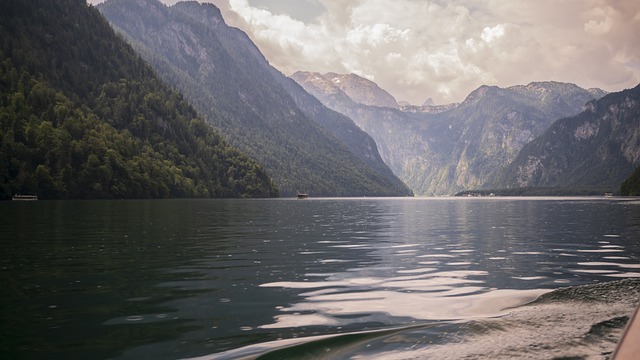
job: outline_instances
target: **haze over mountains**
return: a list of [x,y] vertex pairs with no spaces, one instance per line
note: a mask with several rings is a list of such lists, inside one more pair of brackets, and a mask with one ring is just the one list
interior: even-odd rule
[[[572,84],[547,81],[509,87],[481,86],[460,103],[437,105],[427,99],[421,106],[400,102],[372,81],[353,74],[298,72],[288,78],[272,67],[245,33],[227,25],[215,5],[184,2],[168,7],[156,0],[109,0],[97,7],[121,36],[117,37],[98,12],[82,0],[32,1],[2,4],[0,20],[2,75],[0,105],[2,148],[0,159],[3,199],[14,193],[38,193],[50,198],[196,197],[243,197],[292,195],[301,190],[316,196],[371,196],[452,195],[462,190],[507,187],[592,187],[616,190],[640,163],[640,114],[637,88],[610,94],[598,89],[584,89]],[[80,19],[72,32],[68,26],[73,17]],[[184,94],[169,89],[162,81]]]
[[[474,91],[460,104],[416,107],[406,106],[400,108],[368,105],[355,101],[349,93],[350,89],[337,87],[334,82],[335,75],[325,75],[307,72],[298,72],[291,77],[317,97],[327,106],[350,117],[376,140],[384,160],[401,179],[418,195],[451,195],[466,189],[480,189],[493,184],[495,174],[513,160],[524,145],[543,133],[555,120],[581,112],[588,101],[601,97],[606,93],[598,89],[583,89],[573,84],[550,82],[542,82],[506,88],[483,86]],[[361,79],[364,84],[369,80]],[[372,88],[368,85],[360,88]]]

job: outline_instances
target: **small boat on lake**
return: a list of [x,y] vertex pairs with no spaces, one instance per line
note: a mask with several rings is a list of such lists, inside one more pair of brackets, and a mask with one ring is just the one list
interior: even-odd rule
[[19,194],[15,194],[12,196],[12,200],[15,201],[34,201],[38,200],[38,199],[37,195],[29,195]]
[[298,192],[297,194],[297,198],[300,199],[306,199],[310,196],[309,195],[308,193],[304,193]]

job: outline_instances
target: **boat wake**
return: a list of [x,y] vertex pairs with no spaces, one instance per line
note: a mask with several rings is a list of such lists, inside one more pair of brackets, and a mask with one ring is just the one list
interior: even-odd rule
[[427,358],[448,359],[491,359],[590,358],[607,358],[614,350],[628,320],[637,305],[640,292],[640,279],[627,279],[613,282],[564,288],[546,293],[533,302],[526,305],[513,308],[507,313],[498,317],[460,321],[440,321],[405,327],[273,341],[197,358],[190,360],[227,359],[264,360],[277,359],[423,359]]

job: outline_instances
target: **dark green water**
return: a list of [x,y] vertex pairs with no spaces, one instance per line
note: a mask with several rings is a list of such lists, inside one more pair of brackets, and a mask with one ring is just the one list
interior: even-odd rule
[[[497,316],[505,307],[523,304],[548,289],[640,276],[640,204],[632,201],[595,198],[495,199],[373,199],[76,201],[0,202],[0,359],[171,359],[196,357],[229,359],[268,352],[295,338],[309,343],[309,359],[323,340],[342,350],[329,358],[352,358],[347,345],[373,338],[387,339],[378,345],[401,352],[413,347],[448,341],[446,334],[455,323],[479,316]],[[286,349],[265,358],[293,358]],[[322,340],[321,336],[346,334],[337,339]],[[389,341],[401,332],[404,341]]]

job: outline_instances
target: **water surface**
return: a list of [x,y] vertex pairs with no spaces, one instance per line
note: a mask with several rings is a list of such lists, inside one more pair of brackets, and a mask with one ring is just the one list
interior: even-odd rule
[[[16,358],[169,359],[196,357],[233,359],[242,356],[282,357],[282,353],[267,353],[294,343],[309,343],[309,358],[319,349],[340,348],[374,337],[385,340],[366,350],[372,353],[391,347],[400,352],[449,341],[459,322],[504,314],[504,309],[525,303],[550,289],[640,276],[640,203],[617,198],[347,199],[311,199],[229,200],[52,201],[0,203],[0,284],[3,294],[0,300],[0,355]],[[353,351],[331,352],[331,358],[353,358]],[[295,356],[307,356],[297,348]]]

